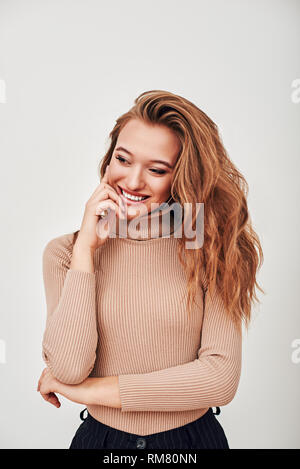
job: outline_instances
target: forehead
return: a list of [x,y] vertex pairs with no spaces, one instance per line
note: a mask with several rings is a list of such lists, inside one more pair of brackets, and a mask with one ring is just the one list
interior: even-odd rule
[[180,141],[174,132],[165,126],[157,125],[151,126],[136,119],[131,119],[124,127],[121,131],[118,137],[116,146],[122,146],[128,150],[137,158],[151,159],[160,157],[165,159],[172,164],[174,164],[180,150]]

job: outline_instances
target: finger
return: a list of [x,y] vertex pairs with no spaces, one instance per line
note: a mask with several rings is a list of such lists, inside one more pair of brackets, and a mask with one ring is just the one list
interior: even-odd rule
[[55,393],[50,393],[49,398],[49,402],[56,406],[57,407],[59,407],[61,404],[58,398]]
[[44,368],[42,372],[38,382],[37,391],[41,390],[40,389],[40,386],[42,381],[45,377],[45,375],[50,371],[47,366],[46,368]]
[[113,188],[110,186],[104,188],[99,195],[100,199],[99,202],[102,200],[106,200],[106,198],[110,198],[116,201],[122,210],[125,212],[125,205],[126,205],[122,200],[121,198]]
[[48,402],[54,405],[56,405],[60,404],[60,403],[57,397],[54,393],[50,392],[52,393],[47,394],[46,399]]
[[95,213],[98,217],[102,211],[109,208],[116,212],[121,219],[125,219],[125,216],[120,207],[110,199],[105,199],[107,200],[102,201],[96,206]]
[[103,189],[103,183],[108,183],[108,174],[109,170],[108,169],[109,165],[107,165],[103,178],[101,180],[100,185],[99,183],[95,190],[92,194],[89,200],[91,200],[99,191],[99,190]]
[[48,402],[57,407],[59,407],[61,405],[59,400],[55,394],[56,393],[51,392],[49,393],[41,393],[42,396],[44,400]]
[[109,174],[109,169],[108,171],[109,164],[106,168],[103,178],[102,178],[100,183],[96,188],[89,199],[89,202],[92,202],[95,197],[98,197],[100,191],[100,194],[103,190],[104,189],[109,189],[115,193],[118,197],[118,194],[113,187],[109,185],[109,180],[108,182]]
[[96,193],[100,187],[102,189],[105,184],[109,184],[109,166],[108,164],[105,170],[104,174],[101,180],[99,185],[97,187],[94,193]]
[[38,381],[37,390],[38,392],[40,389],[41,383],[43,378],[44,378],[45,373],[44,371],[46,370],[43,370],[43,371]]

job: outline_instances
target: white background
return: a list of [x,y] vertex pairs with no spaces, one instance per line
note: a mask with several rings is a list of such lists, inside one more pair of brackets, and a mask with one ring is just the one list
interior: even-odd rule
[[135,98],[144,91],[156,89],[167,90],[191,100],[217,123],[228,154],[249,183],[248,203],[253,225],[261,240],[265,261],[257,279],[267,294],[258,293],[261,304],[253,309],[253,320],[248,334],[244,336],[242,374],[237,394],[230,404],[222,408],[218,417],[232,448],[300,448],[300,364],[292,361],[292,341],[300,338],[299,293],[299,210],[300,91],[297,99],[292,99],[292,82],[300,76],[300,2],[296,0],[187,0],[115,1],[77,0],[0,0],[0,78],[5,84],[5,100],[0,105],[1,203],[1,299],[0,338],[2,345],[2,361],[0,365],[0,448],[68,448],[80,423],[79,412],[85,407],[61,398],[62,406],[58,409],[44,401],[35,388],[44,365],[41,354],[41,345],[46,316],[46,307],[42,274],[42,251],[50,239],[79,229],[86,202],[99,183],[98,165],[108,147],[108,136],[117,118],[131,107]]

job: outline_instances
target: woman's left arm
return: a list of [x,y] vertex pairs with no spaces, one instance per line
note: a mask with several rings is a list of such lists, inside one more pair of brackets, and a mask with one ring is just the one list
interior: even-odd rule
[[119,391],[118,376],[100,377],[100,378],[89,377],[81,383],[72,385],[65,384],[57,380],[52,374],[48,367],[43,370],[43,371],[38,383],[37,391],[39,391],[44,399],[49,402],[58,407],[60,407],[60,403],[55,393],[57,393],[74,402],[86,405],[102,405],[112,407],[121,408],[120,393]]
[[226,312],[225,305],[219,292],[216,290],[210,295],[206,292],[204,299],[204,308],[200,343],[200,347],[194,360],[170,367],[144,373],[119,374],[119,383],[121,402],[121,412],[151,411],[170,412],[186,411],[226,405],[233,400],[237,390],[241,374],[242,354],[242,319],[235,324]]

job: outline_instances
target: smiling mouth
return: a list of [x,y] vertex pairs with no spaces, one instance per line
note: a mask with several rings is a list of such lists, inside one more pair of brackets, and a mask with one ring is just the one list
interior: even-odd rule
[[119,185],[118,187],[117,185],[119,194],[123,200],[129,203],[138,204],[136,203],[141,203],[148,199],[151,196],[147,196],[141,199],[137,200],[132,199],[127,197],[123,192],[123,190]]

